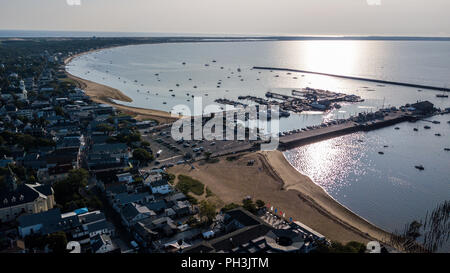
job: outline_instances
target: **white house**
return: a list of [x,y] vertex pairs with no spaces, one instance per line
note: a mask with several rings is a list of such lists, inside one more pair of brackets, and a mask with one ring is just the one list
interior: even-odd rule
[[150,183],[150,187],[152,191],[153,194],[157,194],[156,193],[164,195],[168,194],[172,192],[172,189],[168,182],[164,180],[161,180],[157,181]]
[[133,178],[132,174],[128,173],[121,173],[123,174],[118,174],[116,175],[118,180],[118,182],[131,183],[134,181]]

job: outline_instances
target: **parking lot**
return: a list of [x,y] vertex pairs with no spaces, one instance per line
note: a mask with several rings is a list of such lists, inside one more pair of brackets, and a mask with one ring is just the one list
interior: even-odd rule
[[[228,140],[181,140],[177,141],[172,138],[171,133],[171,127],[154,132],[150,132],[147,130],[141,130],[141,134],[144,140],[150,142],[150,147],[154,153],[155,157],[155,161],[151,163],[150,167],[154,168],[171,167],[177,164],[184,164],[190,162],[191,160],[196,161],[205,159],[205,153],[211,153],[211,157],[219,156],[227,154],[232,154],[253,148],[253,143],[248,141]],[[187,154],[192,158],[189,161],[189,156],[186,163],[186,156]]]

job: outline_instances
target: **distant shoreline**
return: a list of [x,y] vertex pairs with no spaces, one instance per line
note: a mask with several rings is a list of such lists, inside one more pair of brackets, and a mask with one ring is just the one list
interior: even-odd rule
[[217,34],[199,33],[169,33],[147,32],[120,32],[98,31],[75,31],[53,30],[12,30],[0,29],[0,39],[17,38],[89,38],[95,36],[99,38],[166,38],[170,39],[174,38],[203,39],[217,38],[228,39],[250,39],[259,38],[274,40],[362,40],[385,41],[450,41],[450,36],[401,36],[379,35],[325,35],[319,36],[287,34]]

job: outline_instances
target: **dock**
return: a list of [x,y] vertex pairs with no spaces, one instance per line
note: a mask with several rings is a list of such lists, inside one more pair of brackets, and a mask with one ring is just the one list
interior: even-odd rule
[[393,112],[395,113],[390,113],[382,119],[378,119],[366,122],[357,122],[349,120],[342,123],[306,131],[302,131],[288,135],[279,137],[280,149],[284,150],[304,145],[310,144],[315,142],[337,137],[361,131],[368,131],[389,126],[406,121],[414,121],[418,119],[409,113],[401,112]]

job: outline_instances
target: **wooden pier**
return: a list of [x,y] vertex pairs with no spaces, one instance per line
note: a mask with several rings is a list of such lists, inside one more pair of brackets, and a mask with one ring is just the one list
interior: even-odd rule
[[328,139],[360,131],[368,131],[389,126],[406,121],[415,121],[416,117],[404,112],[393,112],[395,113],[390,113],[382,119],[379,119],[362,123],[351,121],[346,121],[346,122],[326,127],[322,127],[306,131],[303,131],[289,135],[280,137],[279,140],[280,144],[279,149],[284,150]]

